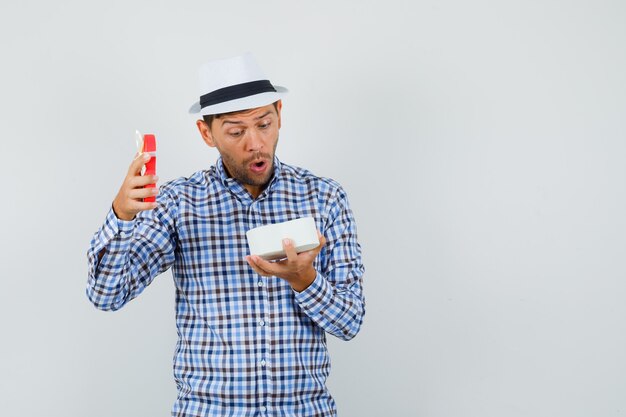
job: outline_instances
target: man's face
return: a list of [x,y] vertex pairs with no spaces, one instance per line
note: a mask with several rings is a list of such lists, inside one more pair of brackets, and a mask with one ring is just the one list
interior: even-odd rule
[[273,173],[274,168],[273,159],[278,140],[279,129],[281,121],[280,114],[282,104],[279,100],[275,109],[273,104],[228,115],[224,115],[213,120],[210,129],[204,121],[198,120],[197,125],[205,141],[209,146],[216,147],[219,151],[228,174],[243,184],[246,189],[255,197],[259,195],[268,183]]

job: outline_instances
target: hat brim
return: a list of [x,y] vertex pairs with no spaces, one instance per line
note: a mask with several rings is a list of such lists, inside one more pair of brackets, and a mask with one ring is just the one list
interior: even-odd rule
[[283,98],[288,92],[287,88],[280,86],[274,86],[276,92],[267,92],[253,95],[201,108],[199,101],[193,104],[189,109],[189,113],[196,116],[201,116],[226,113],[251,109],[268,105]]

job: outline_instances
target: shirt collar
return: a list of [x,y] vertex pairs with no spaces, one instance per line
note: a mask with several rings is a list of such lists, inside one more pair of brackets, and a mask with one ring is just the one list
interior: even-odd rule
[[[228,175],[223,164],[222,156],[220,156],[215,164],[216,168],[217,176],[221,183],[234,194],[242,199],[251,199],[251,196],[241,183]],[[282,164],[276,156],[274,156],[274,172],[266,188],[257,198],[257,200],[266,197],[276,186],[279,182],[282,169]]]

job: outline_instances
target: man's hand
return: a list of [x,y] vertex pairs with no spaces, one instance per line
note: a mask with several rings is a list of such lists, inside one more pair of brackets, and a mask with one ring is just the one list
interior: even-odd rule
[[137,156],[130,165],[127,175],[113,203],[113,209],[117,217],[122,220],[132,220],[136,214],[142,211],[157,208],[157,203],[149,203],[143,202],[143,198],[153,196],[158,194],[158,188],[142,188],[143,186],[157,182],[158,176],[141,176],[141,171],[143,167],[150,158],[149,154],[145,153]]
[[275,262],[270,262],[263,259],[256,255],[252,255],[246,256],[247,263],[259,274],[263,276],[276,276],[283,279],[288,282],[295,291],[300,292],[307,288],[316,278],[317,272],[312,265],[314,260],[326,243],[324,236],[318,230],[318,236],[320,244],[315,248],[307,252],[296,253],[293,243],[290,239],[283,239],[283,248],[287,256],[286,260]]

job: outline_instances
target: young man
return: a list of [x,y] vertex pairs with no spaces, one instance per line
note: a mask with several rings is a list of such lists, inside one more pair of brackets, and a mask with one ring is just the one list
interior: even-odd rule
[[[117,310],[143,291],[156,276],[171,267],[176,288],[176,321],[179,338],[174,359],[174,372],[178,393],[171,415],[183,417],[228,416],[336,416],[336,406],[325,385],[330,369],[325,332],[348,341],[359,332],[364,313],[362,286],[363,268],[354,219],[344,190],[333,180],[314,176],[309,171],[282,163],[274,156],[281,122],[282,100],[287,89],[270,84],[250,54],[231,59],[208,62],[200,70],[201,98],[189,111],[204,118],[196,123],[204,141],[221,153],[217,163],[209,169],[164,184],[159,190],[141,187],[157,181],[156,177],[139,175],[148,158],[140,155],[133,162],[103,225],[93,238],[88,254],[89,268],[87,295],[94,305],[103,310]],[[287,258],[272,263],[249,253],[245,231],[260,226],[308,216],[314,217],[318,229],[319,247],[297,254],[290,240],[282,241]],[[143,202],[143,198],[158,194],[156,203]]]

